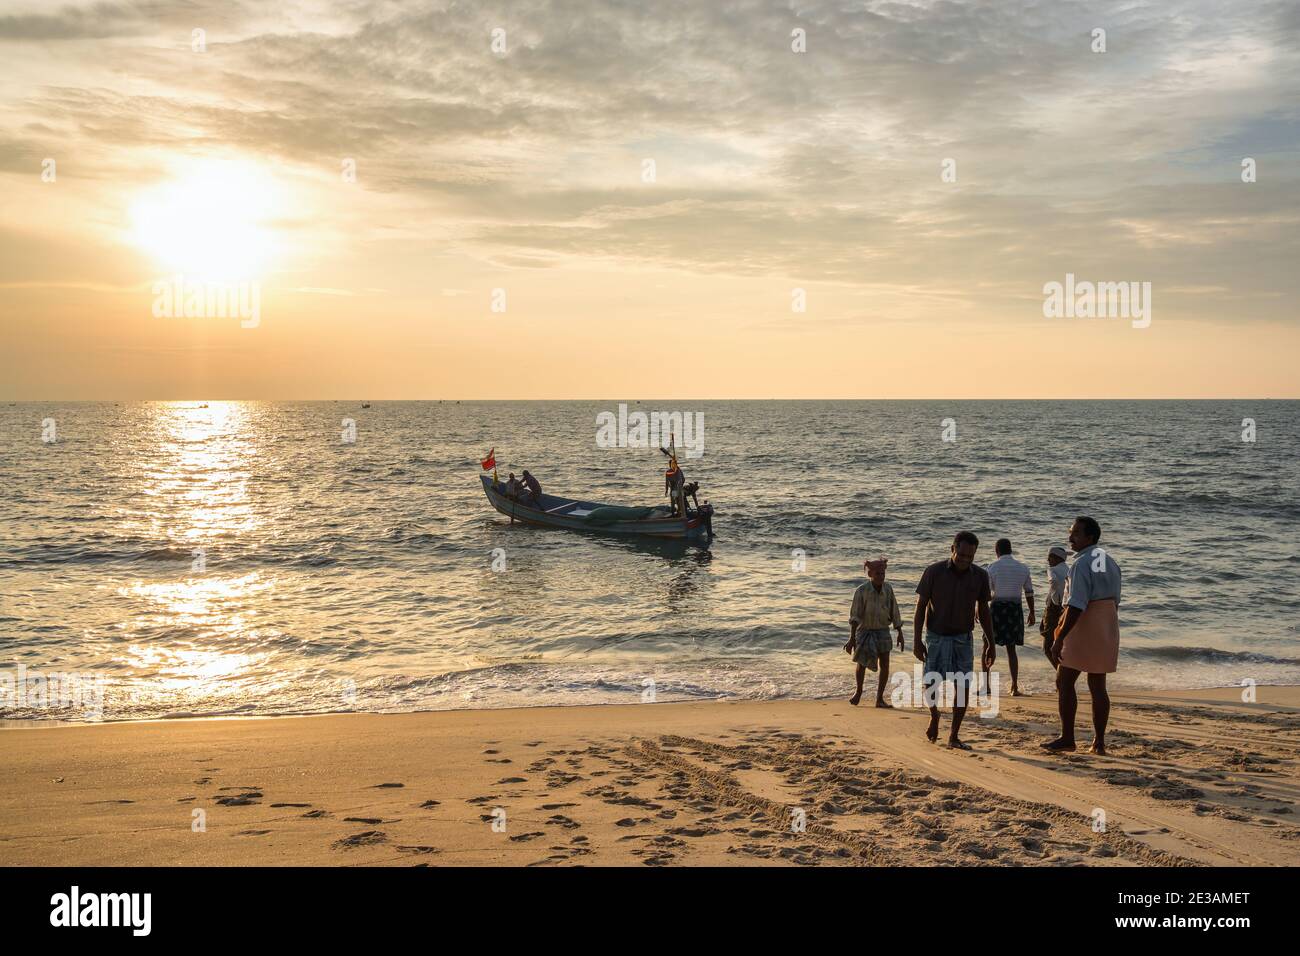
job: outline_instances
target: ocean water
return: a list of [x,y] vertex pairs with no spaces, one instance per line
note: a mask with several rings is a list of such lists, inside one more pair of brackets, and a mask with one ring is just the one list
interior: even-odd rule
[[[1008,536],[1043,586],[1047,548],[1062,543],[1074,514],[1093,514],[1125,576],[1119,687],[1147,688],[1300,682],[1300,540],[1300,401],[1043,402],[985,401],[797,402],[641,401],[630,410],[703,413],[703,454],[682,464],[717,510],[709,548],[621,539],[513,525],[489,507],[478,483],[479,459],[494,445],[502,472],[529,467],[549,492],[625,504],[661,503],[663,458],[655,448],[601,448],[596,440],[598,414],[617,411],[618,402],[357,402],[20,403],[0,405],[0,718],[80,720],[435,709],[725,698],[809,698],[848,693],[853,669],[843,650],[850,596],[865,556],[885,553],[909,630],[915,584],[925,564],[945,557],[956,529],[975,530],[987,563],[997,537]],[[1030,631],[1022,658],[1027,689],[1048,690],[1052,678]],[[341,441],[345,417],[356,422],[355,442]],[[1241,440],[1246,418],[1256,422],[1255,442]],[[955,441],[943,441],[945,419],[955,425]]]

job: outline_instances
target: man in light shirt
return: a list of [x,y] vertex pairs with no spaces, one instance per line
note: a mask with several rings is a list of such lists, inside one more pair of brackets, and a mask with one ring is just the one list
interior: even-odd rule
[[1048,583],[1049,587],[1048,596],[1041,620],[1040,632],[1044,640],[1043,649],[1049,661],[1055,667],[1051,649],[1056,628],[1063,612],[1064,594],[1069,573],[1069,567],[1066,562],[1070,554],[1064,547],[1054,546],[1049,551],[1047,560],[1049,569]]
[[856,665],[856,692],[849,702],[856,706],[861,701],[865,670],[876,671],[879,664],[879,676],[876,699],[876,708],[891,708],[882,695],[889,678],[891,642],[888,631],[891,626],[897,631],[898,650],[903,650],[901,613],[891,585],[885,581],[888,559],[882,556],[874,561],[870,560],[863,563],[870,579],[855,590],[851,606],[850,637],[844,648],[847,653],[851,654]]
[[1105,735],[1110,709],[1105,675],[1117,671],[1119,640],[1118,608],[1121,594],[1121,572],[1116,560],[1099,545],[1101,530],[1098,522],[1090,516],[1078,516],[1070,527],[1069,542],[1075,553],[1068,580],[1064,613],[1055,633],[1051,659],[1057,664],[1058,707],[1062,724],[1061,737],[1041,746],[1052,752],[1073,752],[1076,748],[1074,727],[1077,704],[1075,685],[1080,673],[1086,673],[1092,708],[1094,740],[1088,752],[1100,755],[1105,754]]
[[[1011,696],[1019,696],[1017,647],[1024,644],[1025,621],[1021,601],[1022,592],[1028,605],[1028,623],[1031,627],[1035,622],[1035,611],[1031,572],[1027,566],[1012,556],[1012,545],[1008,538],[996,541],[995,551],[998,556],[987,568],[992,596],[990,610],[994,645],[1006,647],[1012,684]],[[984,668],[985,687],[989,686],[989,665],[986,661]]]

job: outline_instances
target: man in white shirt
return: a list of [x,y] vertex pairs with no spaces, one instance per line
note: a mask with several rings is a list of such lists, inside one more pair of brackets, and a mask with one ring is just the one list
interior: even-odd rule
[[[995,551],[998,556],[987,568],[992,596],[990,611],[995,646],[1006,646],[1012,685],[1011,696],[1020,696],[1018,685],[1018,660],[1016,648],[1024,644],[1025,621],[1021,601],[1022,592],[1029,608],[1028,624],[1032,626],[1035,622],[1034,598],[1031,572],[1027,566],[1013,557],[1010,539],[1004,538],[996,542]],[[988,687],[988,663],[984,670],[986,687]]]
[[1054,633],[1062,615],[1065,598],[1065,591],[1070,569],[1067,563],[1069,553],[1064,547],[1054,546],[1049,551],[1047,560],[1049,569],[1048,581],[1049,591],[1040,626],[1040,632],[1044,640],[1043,650],[1052,666],[1056,666],[1051,650],[1054,639]]

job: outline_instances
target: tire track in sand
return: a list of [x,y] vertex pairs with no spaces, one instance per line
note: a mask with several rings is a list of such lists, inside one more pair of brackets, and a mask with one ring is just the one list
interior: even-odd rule
[[[664,751],[657,743],[640,739],[626,749],[633,757],[651,762],[663,770],[679,772],[689,779],[692,786],[704,792],[716,803],[760,814],[778,832],[790,826],[790,807],[759,796],[744,789],[734,777],[722,771],[704,769],[682,756]],[[809,822],[799,836],[838,849],[843,849],[867,863],[878,866],[902,866],[904,862],[891,856],[865,836],[837,831],[828,827]],[[660,739],[672,746],[696,746],[705,743],[689,738],[666,736]]]
[[[740,747],[673,735],[665,735],[660,738],[666,746],[690,748],[721,759],[750,761],[781,772],[795,768],[806,772],[851,779],[861,774],[861,765],[846,762],[845,755],[820,742],[804,737],[795,742],[781,741]],[[1000,807],[1018,810],[1023,816],[1051,820],[1069,830],[1084,831],[1091,842],[1103,844],[1117,855],[1139,864],[1166,867],[1196,867],[1204,865],[1193,859],[1158,849],[1114,829],[1098,833],[1092,830],[1088,819],[1062,807],[1006,796],[962,781],[957,786],[957,792],[994,802]],[[818,831],[849,846],[865,845],[887,865],[897,865],[882,848],[865,838],[808,823],[808,832]],[[916,787],[934,786],[937,781],[933,778],[900,770],[894,775]],[[782,821],[789,809],[743,791],[744,796],[779,809]],[[726,773],[695,769],[697,773],[714,775],[727,779],[739,790],[739,785]]]

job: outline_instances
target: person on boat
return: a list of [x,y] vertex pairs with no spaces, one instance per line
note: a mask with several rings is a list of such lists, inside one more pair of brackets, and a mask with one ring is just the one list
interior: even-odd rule
[[969,746],[960,740],[959,733],[975,673],[973,667],[973,628],[977,616],[983,631],[985,663],[991,667],[996,654],[989,611],[990,591],[988,572],[974,563],[979,538],[971,531],[959,531],[954,538],[949,559],[932,564],[925,569],[917,589],[918,600],[914,617],[913,655],[925,664],[924,687],[931,718],[925,735],[931,743],[937,742],[940,717],[938,706],[941,686],[950,680],[954,685],[954,706],[948,748],[970,750]]
[[697,497],[697,493],[699,489],[699,481],[695,481],[684,484],[683,489],[683,498],[689,497],[695,506],[696,511],[699,511],[700,505]]
[[850,618],[850,637],[844,648],[852,657],[856,667],[856,692],[848,702],[856,707],[861,701],[865,670],[876,671],[879,662],[879,675],[875,706],[879,708],[890,708],[883,695],[890,673],[889,659],[892,646],[889,630],[891,626],[897,631],[897,643],[900,653],[904,648],[901,613],[891,585],[885,581],[887,559],[883,556],[873,561],[868,559],[864,564],[869,580],[856,588],[852,600]]
[[523,486],[513,472],[510,472],[505,487],[505,492],[506,496],[514,500],[518,500]]
[[[1019,696],[1017,646],[1023,646],[1026,623],[1021,604],[1022,593],[1028,605],[1028,626],[1035,624],[1035,607],[1031,572],[1028,566],[1013,557],[1010,539],[1002,538],[995,543],[996,559],[985,568],[989,576],[992,598],[990,611],[995,645],[1005,647],[1012,683],[1011,696]],[[989,668],[986,662],[984,669],[985,688],[989,686]]]
[[683,491],[685,484],[685,475],[674,457],[665,473],[665,491],[670,497],[675,515],[685,515],[685,497]]
[[1069,529],[1069,545],[1076,553],[1068,575],[1064,614],[1057,628],[1052,649],[1052,659],[1057,668],[1058,707],[1062,725],[1061,736],[1041,746],[1051,752],[1071,752],[1076,749],[1074,725],[1077,708],[1076,680],[1081,673],[1087,673],[1095,737],[1089,753],[1105,755],[1105,733],[1110,707],[1105,675],[1117,671],[1119,640],[1118,610],[1121,588],[1121,571],[1113,557],[1098,546],[1101,530],[1097,521],[1090,516],[1078,516]]
[[524,487],[522,492],[525,496],[524,500],[530,500],[532,505],[541,510],[541,499],[542,491],[541,486],[537,479],[526,469],[522,473],[522,483]]

